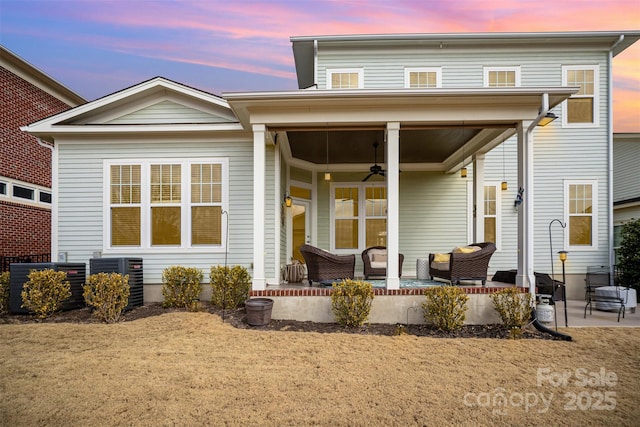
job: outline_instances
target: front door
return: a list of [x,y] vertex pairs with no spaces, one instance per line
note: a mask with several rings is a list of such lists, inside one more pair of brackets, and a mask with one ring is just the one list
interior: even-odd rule
[[294,199],[293,204],[291,209],[290,224],[291,233],[290,242],[288,253],[291,254],[292,258],[304,263],[304,259],[299,250],[302,245],[310,243],[311,239],[310,232],[310,202],[305,200]]

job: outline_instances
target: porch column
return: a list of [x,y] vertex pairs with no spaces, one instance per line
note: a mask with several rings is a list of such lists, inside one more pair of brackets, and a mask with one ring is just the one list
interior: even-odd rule
[[485,172],[485,153],[479,153],[474,155],[473,160],[473,194],[474,218],[473,241],[476,242],[484,242],[484,194]]
[[266,128],[265,124],[253,124],[253,158],[254,162],[253,173],[253,224],[254,228],[253,237],[253,275],[252,290],[262,290],[266,289],[265,266],[265,190]]
[[387,184],[387,271],[386,285],[387,289],[399,289],[400,282],[399,275],[399,186],[399,138],[400,122],[389,122],[387,125],[387,170],[386,174]]
[[516,285],[530,288],[535,286],[533,255],[534,255],[533,212],[533,146],[532,135],[528,130],[529,126],[529,122],[519,122],[516,127],[517,131],[518,181],[518,192],[522,191],[522,203],[515,207],[518,212],[518,271],[516,279]]

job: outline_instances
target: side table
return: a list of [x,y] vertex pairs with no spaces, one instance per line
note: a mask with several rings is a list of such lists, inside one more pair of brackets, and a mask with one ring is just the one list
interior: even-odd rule
[[417,279],[421,280],[425,280],[430,278],[429,271],[429,259],[427,258],[417,258],[416,261],[416,275]]

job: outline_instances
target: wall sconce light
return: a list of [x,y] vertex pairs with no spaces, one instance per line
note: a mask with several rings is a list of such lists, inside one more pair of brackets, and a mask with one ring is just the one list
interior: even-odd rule
[[553,112],[549,112],[539,121],[538,126],[539,126],[543,127],[547,125],[558,118]]
[[286,207],[292,207],[292,198],[287,194],[285,194],[284,201]]
[[502,181],[501,184],[501,190],[504,191],[508,190],[508,185],[507,181]]
[[468,168],[465,167],[461,168],[460,173],[461,178],[466,178],[467,176],[467,169]]
[[329,172],[325,172],[324,176],[324,180],[329,181],[331,180],[331,174]]

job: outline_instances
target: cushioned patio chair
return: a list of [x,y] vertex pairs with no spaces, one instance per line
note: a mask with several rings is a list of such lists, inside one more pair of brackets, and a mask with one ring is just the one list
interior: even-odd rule
[[[486,283],[488,266],[491,257],[497,248],[493,242],[484,242],[482,243],[474,243],[464,248],[457,248],[447,254],[429,254],[429,272],[431,279],[436,278],[444,279],[449,281],[453,284],[460,284],[460,280],[481,280],[484,287]],[[469,247],[475,247],[479,248],[472,252],[466,253]]]
[[334,280],[350,279],[354,279],[355,263],[355,255],[336,255],[326,251],[310,245],[302,245],[299,250],[304,258],[307,268],[308,280],[310,285],[314,282],[322,282]]
[[[374,246],[366,249],[361,254],[364,266],[364,274],[365,278],[383,276],[381,277],[386,277],[387,251],[385,246]],[[404,254],[399,254],[399,277],[402,277],[402,266],[404,258]]]

